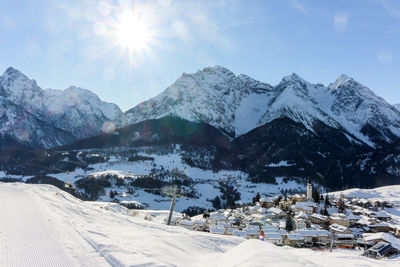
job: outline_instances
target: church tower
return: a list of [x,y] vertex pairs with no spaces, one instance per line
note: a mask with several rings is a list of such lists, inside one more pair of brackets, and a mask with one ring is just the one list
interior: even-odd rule
[[312,186],[311,181],[312,180],[308,179],[307,184],[307,190],[306,199],[308,200],[312,200]]

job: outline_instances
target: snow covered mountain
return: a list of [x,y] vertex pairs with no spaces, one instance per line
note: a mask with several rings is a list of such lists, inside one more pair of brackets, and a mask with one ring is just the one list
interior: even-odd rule
[[400,104],[395,104],[394,107],[400,111]]
[[345,75],[341,75],[335,82],[326,87],[321,84],[311,84],[294,73],[283,78],[281,82],[275,86],[260,82],[242,74],[237,76],[227,69],[219,66],[202,69],[193,74],[183,74],[178,80],[159,95],[134,107],[119,118],[119,125],[123,126],[144,120],[160,118],[170,114],[193,121],[200,121],[208,123],[218,128],[233,137],[237,137],[278,118],[288,117],[312,130],[316,121],[321,121],[331,127],[341,130],[354,142],[362,142],[371,146],[375,146],[383,142],[390,143],[400,139],[400,111],[381,98],[375,95],[371,90]]
[[22,145],[33,148],[41,147],[47,148],[68,143],[74,140],[98,134],[102,131],[107,131],[108,122],[120,116],[121,111],[117,105],[103,102],[93,93],[88,90],[72,86],[64,90],[60,90],[48,89],[44,90],[38,86],[35,80],[30,79],[19,71],[10,67],[5,72],[0,78],[0,132],[3,138],[2,147],[8,146],[4,141],[6,137],[11,140]]
[[121,121],[122,125],[126,125],[149,119],[155,119],[170,115],[174,115],[192,121],[201,121],[212,125],[222,130],[233,137],[247,132],[254,128],[265,109],[265,104],[273,97],[272,86],[255,80],[245,75],[240,75],[236,76],[229,70],[219,66],[201,69],[193,74],[184,74],[173,84],[167,88],[164,92],[126,112]]

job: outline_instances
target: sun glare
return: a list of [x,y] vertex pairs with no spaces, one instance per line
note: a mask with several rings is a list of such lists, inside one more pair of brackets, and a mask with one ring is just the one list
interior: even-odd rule
[[125,12],[118,17],[118,22],[116,28],[116,35],[118,44],[128,49],[132,53],[137,53],[147,49],[150,44],[151,40],[151,31],[150,26],[144,18],[139,17],[133,13],[129,12]]

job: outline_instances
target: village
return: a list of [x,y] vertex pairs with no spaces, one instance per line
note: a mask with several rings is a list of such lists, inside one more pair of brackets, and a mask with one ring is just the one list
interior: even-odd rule
[[[384,209],[394,209],[394,204],[386,201],[372,200],[354,197],[346,197],[342,194],[319,194],[313,188],[311,183],[308,179],[306,195],[262,197],[258,193],[253,201],[253,205],[246,205],[228,209],[223,209],[191,217],[174,213],[171,220],[171,225],[180,226],[193,231],[208,232],[212,234],[242,237],[249,239],[259,239],[280,246],[286,245],[299,248],[306,248],[332,250],[336,248],[357,249],[363,252],[364,256],[377,259],[391,256],[400,253],[399,225],[392,221],[392,216]],[[144,219],[153,220],[158,214],[148,213]],[[166,216],[162,219],[166,222]]]

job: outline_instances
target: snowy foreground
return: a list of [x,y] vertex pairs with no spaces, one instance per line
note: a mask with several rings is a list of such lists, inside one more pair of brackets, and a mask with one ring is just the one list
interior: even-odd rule
[[136,215],[117,204],[100,202],[83,202],[52,186],[46,185],[31,185],[19,183],[11,184],[0,183],[0,266],[197,266],[364,266],[400,266],[400,259],[375,260],[362,257],[360,252],[355,250],[314,251],[309,249],[298,249],[287,247],[280,247],[258,240],[249,240],[227,236],[221,236],[187,230],[180,227],[168,226],[155,222],[145,221],[140,213]]

